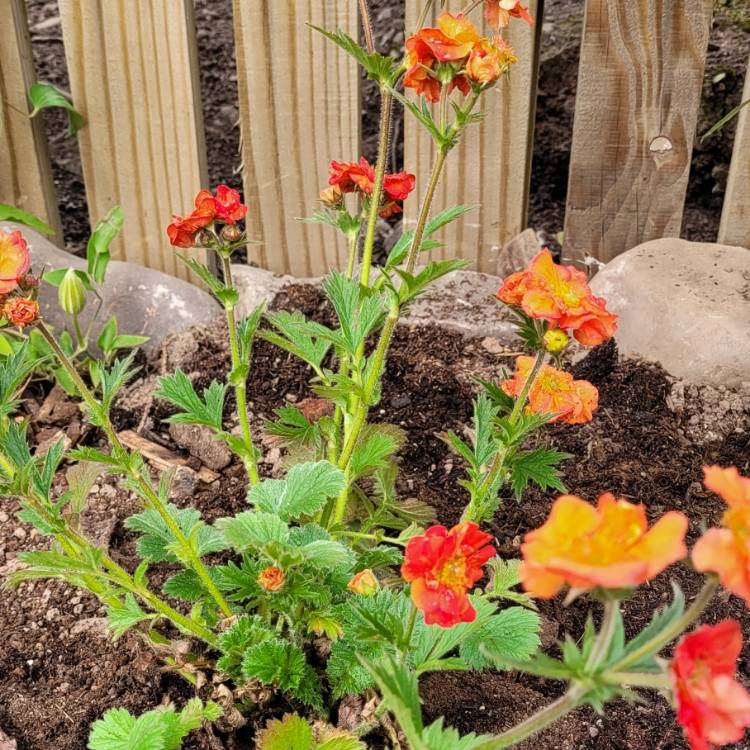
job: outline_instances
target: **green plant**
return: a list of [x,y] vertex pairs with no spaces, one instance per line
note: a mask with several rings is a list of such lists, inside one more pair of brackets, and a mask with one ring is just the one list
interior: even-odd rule
[[350,733],[327,726],[312,727],[309,722],[296,715],[287,714],[280,720],[273,720],[267,723],[266,727],[256,738],[256,750],[366,750],[366,745]]

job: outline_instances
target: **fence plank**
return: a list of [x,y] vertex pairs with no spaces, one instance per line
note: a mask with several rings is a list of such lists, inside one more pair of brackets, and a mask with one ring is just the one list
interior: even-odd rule
[[7,0],[0,4],[0,73],[0,173],[0,202],[14,205],[40,217],[55,230],[56,240],[63,241],[56,196],[47,149],[47,143],[41,118],[29,119],[28,89],[36,81],[25,9],[24,0]]
[[317,198],[328,177],[327,165],[331,159],[352,160],[359,158],[359,82],[357,66],[347,55],[304,24],[309,23],[331,30],[342,29],[354,37],[359,36],[356,2],[273,0],[234,0],[235,31],[245,188],[250,210],[248,221],[249,235],[261,243],[249,247],[249,260],[273,271],[315,276],[345,262],[343,245],[330,228],[298,222],[298,218],[311,215],[318,207]]
[[[462,257],[470,261],[476,270],[495,272],[498,253],[503,245],[526,227],[538,68],[539,39],[543,0],[531,0],[528,5],[537,23],[532,27],[518,20],[511,23],[506,37],[516,50],[518,60],[508,77],[482,98],[483,123],[471,126],[460,144],[449,157],[434,203],[436,210],[457,204],[477,205],[477,209],[446,228],[437,236],[445,245],[434,252],[433,258]],[[417,174],[416,195],[409,198],[405,210],[405,227],[413,226],[434,158],[434,146],[430,137],[410,114],[405,115],[404,168]],[[413,31],[418,19],[421,3],[406,4],[406,21],[407,35]],[[454,13],[466,3],[453,0],[445,6]],[[427,21],[433,24],[440,11],[438,7]],[[481,20],[481,10],[471,17],[478,25]]]
[[161,2],[139,0],[59,0],[67,60],[74,102],[87,121],[79,137],[91,224],[102,218],[114,204],[122,206],[126,224],[112,251],[115,257],[155,268],[193,281],[167,241],[165,229],[173,212],[188,212],[197,191],[207,182],[192,0]]
[[[750,105],[743,107],[738,117],[732,158],[719,231],[718,242],[750,248]],[[750,100],[750,58],[745,78],[742,102]]]
[[611,2],[607,0],[587,0],[579,73],[566,212],[564,247],[566,257],[580,259],[589,254],[605,262],[641,242],[665,236],[679,236],[689,171],[714,0],[651,0],[647,2]]

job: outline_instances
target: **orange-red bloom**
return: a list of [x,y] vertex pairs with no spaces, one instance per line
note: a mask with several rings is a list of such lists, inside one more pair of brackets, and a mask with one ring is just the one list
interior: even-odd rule
[[194,211],[185,217],[173,216],[173,221],[167,228],[170,243],[175,247],[187,248],[195,246],[198,233],[213,222],[216,216],[216,203],[209,190],[201,190],[196,196],[194,203],[195,207]]
[[30,263],[28,246],[21,232],[17,230],[9,233],[0,229],[0,296],[15,290],[28,268]]
[[215,219],[230,225],[245,218],[248,208],[241,200],[239,192],[221,183],[216,189],[216,194],[214,199],[215,215]]
[[261,571],[257,580],[261,588],[269,592],[276,592],[285,584],[285,575],[283,570],[276,566],[269,566]]
[[[571,374],[548,365],[543,365],[536,378],[528,394],[527,412],[535,414],[555,414],[550,423],[563,422],[570,424],[581,424],[591,421],[594,412],[598,406],[598,389],[586,380],[575,380]],[[504,381],[501,385],[504,392],[515,399],[520,395],[532,371],[534,359],[528,356],[519,356],[516,360],[516,371],[513,378]]]
[[476,524],[465,521],[449,530],[441,525],[432,526],[424,534],[410,539],[407,545],[401,572],[405,580],[411,583],[411,597],[416,607],[423,612],[426,624],[435,624],[447,628],[462,622],[471,622],[476,618],[476,613],[468,597],[468,591],[483,575],[483,565],[496,553],[490,543],[492,536],[482,532]]
[[15,296],[6,301],[3,310],[4,316],[10,324],[23,328],[35,322],[39,316],[39,306],[36,300],[28,298]]
[[692,560],[696,569],[702,572],[712,571],[718,574],[723,585],[726,589],[739,596],[750,606],[750,478],[741,476],[735,467],[723,468],[716,466],[704,467],[705,478],[704,482],[705,486],[722,497],[728,505],[722,519],[723,528],[710,528],[698,541],[693,549]]
[[527,270],[511,274],[504,282],[497,295],[500,300],[511,306],[520,307],[529,317],[546,321],[553,327],[571,331],[576,339],[585,346],[596,346],[612,338],[617,327],[617,315],[606,311],[606,301],[592,294],[585,274],[572,267],[555,264],[549,251],[546,247],[531,262]]
[[332,160],[329,166],[329,185],[338,187],[344,193],[352,193],[358,190],[366,194],[371,194],[375,179],[375,170],[363,156],[358,162],[340,162]]
[[616,588],[637,586],[653,578],[674,562],[684,558],[687,553],[684,540],[688,525],[687,517],[678,512],[665,513],[649,531],[644,506],[631,504],[608,493],[601,496],[596,507],[573,495],[563,495],[555,501],[547,521],[541,527],[526,534],[522,547],[523,561],[521,569],[522,584],[528,593],[540,598],[552,598],[567,584],[575,589]]
[[489,25],[499,30],[508,26],[512,16],[526,21],[529,25],[533,25],[534,20],[528,12],[528,8],[523,6],[520,0],[485,0],[484,8],[485,18]]
[[677,711],[677,717],[693,750],[709,750],[713,746],[719,746],[737,742],[742,739],[746,727],[750,725],[750,693],[735,678],[737,661],[742,647],[742,636],[739,623],[733,620],[726,620],[716,625],[705,625],[683,637],[676,647],[669,669]]
[[472,82],[484,86],[491,85],[513,64],[517,61],[513,48],[499,36],[492,40],[482,40],[472,51],[466,64],[466,76]]

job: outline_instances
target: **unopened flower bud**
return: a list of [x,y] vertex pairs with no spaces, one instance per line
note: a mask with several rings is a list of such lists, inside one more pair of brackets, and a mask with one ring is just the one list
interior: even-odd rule
[[550,329],[544,335],[543,339],[546,350],[552,353],[560,353],[566,349],[570,341],[569,337],[560,329]]
[[226,225],[221,232],[221,236],[224,241],[229,242],[235,242],[239,241],[243,237],[243,233],[238,226],[234,225]]
[[72,268],[67,270],[58,288],[58,302],[62,310],[69,315],[74,316],[79,314],[84,308],[86,304],[86,289],[79,275]]
[[15,296],[6,301],[3,310],[4,316],[10,324],[22,328],[35,322],[39,316],[39,306],[36,300],[28,298]]
[[339,185],[333,185],[321,191],[319,198],[320,202],[327,207],[333,209],[337,209],[343,207],[343,194]]
[[265,590],[269,592],[274,592],[279,590],[285,583],[285,574],[281,568],[274,566],[270,566],[262,570],[257,579],[258,584]]
[[348,588],[352,591],[363,596],[372,596],[376,594],[380,587],[378,580],[370,569],[364,569],[353,577],[348,584]]

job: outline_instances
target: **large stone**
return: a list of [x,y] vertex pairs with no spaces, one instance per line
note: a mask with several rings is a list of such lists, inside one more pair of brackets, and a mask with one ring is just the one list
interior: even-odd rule
[[283,287],[291,283],[317,283],[320,279],[296,279],[292,276],[276,274],[268,270],[247,265],[232,264],[232,273],[235,285],[239,293],[240,300],[236,310],[238,318],[247,317],[258,305],[269,303]]
[[620,316],[616,340],[621,353],[659,362],[672,375],[692,382],[731,386],[750,380],[750,250],[737,247],[664,238],[642,244],[617,257],[595,276],[591,285],[594,293],[607,299],[608,307]]
[[[111,261],[102,291],[103,303],[98,319],[99,323],[93,327],[93,339],[111,316],[117,317],[119,333],[149,336],[146,350],[156,350],[165,336],[190,326],[206,324],[221,314],[221,307],[210,294],[189,283],[159,271],[128,262]],[[87,268],[85,260],[60,249],[30,228],[10,222],[1,222],[0,227],[6,230],[20,229],[30,246],[32,268],[36,273],[70,267],[81,269]],[[67,317],[58,306],[56,288],[43,282],[40,289],[40,304],[43,318],[58,331],[67,326]],[[81,316],[82,327],[86,329],[96,309],[96,299],[90,299]]]
[[504,245],[498,255],[497,261],[496,272],[499,277],[504,278],[513,273],[525,269],[529,263],[542,249],[542,244],[534,229],[529,227]]

